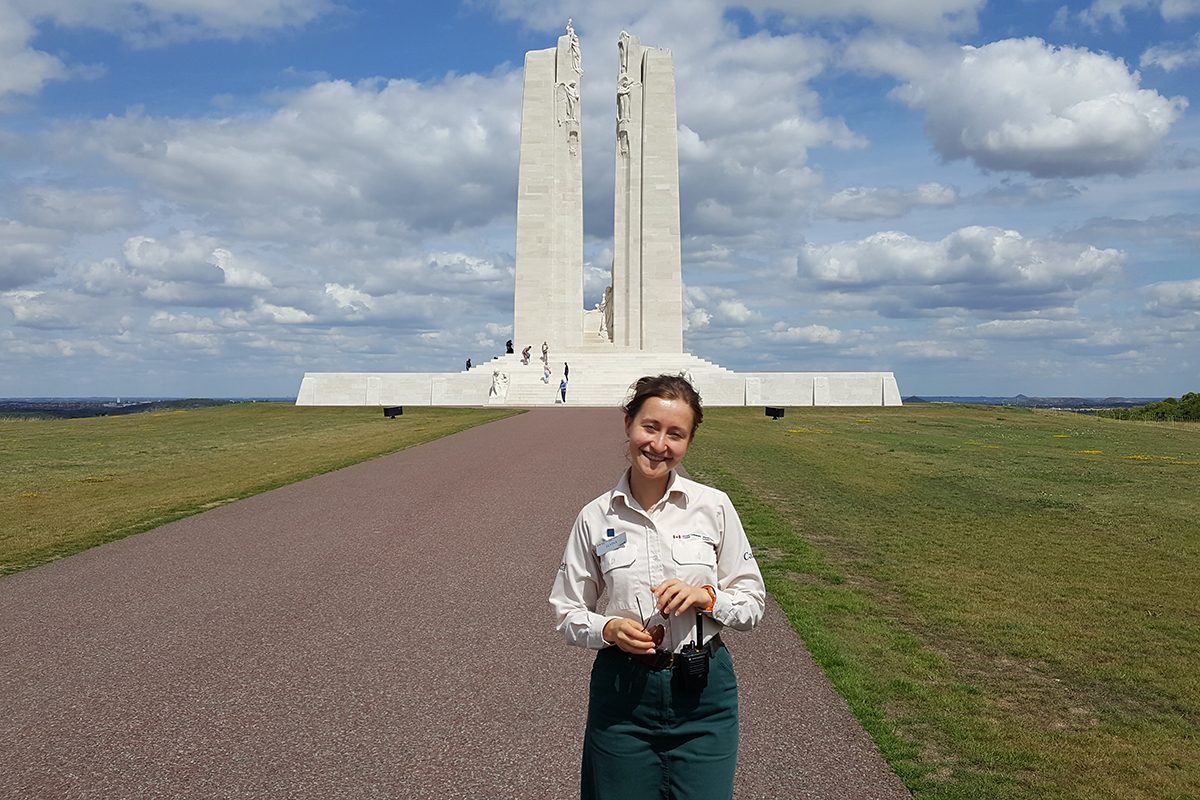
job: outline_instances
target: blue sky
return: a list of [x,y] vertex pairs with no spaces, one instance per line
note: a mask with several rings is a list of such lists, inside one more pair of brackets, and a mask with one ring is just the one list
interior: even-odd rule
[[0,0],[0,396],[87,395],[287,396],[305,371],[450,371],[500,352],[511,331],[521,64],[526,50],[551,47],[570,16],[582,41],[586,301],[599,299],[611,264],[615,42],[621,28],[674,53],[677,74],[687,350],[731,368],[750,370],[894,370],[903,394],[1177,395],[1200,388],[1200,97],[1200,0],[1098,0],[1073,3],[964,0],[784,0],[567,3],[550,0],[483,0],[444,4],[296,0]]

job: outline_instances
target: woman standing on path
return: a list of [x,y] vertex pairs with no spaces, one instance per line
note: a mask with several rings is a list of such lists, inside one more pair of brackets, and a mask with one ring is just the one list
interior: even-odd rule
[[[639,378],[624,409],[630,467],[614,488],[582,508],[572,529],[550,597],[558,628],[569,643],[598,650],[591,677],[581,776],[581,797],[590,798],[731,798],[738,745],[737,687],[731,659],[719,633],[726,626],[745,631],[762,619],[765,588],[738,516],[726,493],[682,477],[676,471],[703,417],[699,395],[686,379],[665,376]],[[604,614],[597,613],[597,601],[605,589],[609,600]]]

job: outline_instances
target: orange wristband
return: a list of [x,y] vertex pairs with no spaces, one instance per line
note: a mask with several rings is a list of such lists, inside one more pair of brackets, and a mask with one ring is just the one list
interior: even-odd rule
[[702,587],[707,591],[710,597],[710,602],[707,607],[703,609],[703,613],[711,613],[715,605],[716,596],[714,588],[713,586],[707,584]]

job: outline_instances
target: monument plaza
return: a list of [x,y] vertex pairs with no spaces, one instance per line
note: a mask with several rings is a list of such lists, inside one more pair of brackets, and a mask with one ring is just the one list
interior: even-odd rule
[[[675,73],[671,51],[645,45],[623,31],[617,43],[614,242],[611,281],[600,304],[585,311],[583,296],[583,229],[581,75],[580,42],[570,23],[555,47],[525,54],[517,214],[513,340],[516,351],[457,373],[305,373],[296,404],[325,406],[484,405],[539,406],[560,403],[561,364],[570,364],[568,401],[572,405],[617,406],[638,377],[648,374],[683,374],[693,382],[707,405],[877,406],[901,404],[898,386],[892,372],[735,372],[683,351],[683,301]],[[529,359],[519,352],[529,346]]]

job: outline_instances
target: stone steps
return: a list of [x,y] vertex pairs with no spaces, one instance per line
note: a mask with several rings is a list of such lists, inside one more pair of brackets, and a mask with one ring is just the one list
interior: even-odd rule
[[[573,351],[550,354],[551,375],[548,382],[543,382],[543,363],[540,358],[532,359],[529,364],[522,364],[518,354],[510,354],[473,366],[470,372],[484,377],[490,385],[491,372],[498,370],[508,376],[508,391],[502,403],[508,405],[551,405],[561,402],[559,387],[564,362],[570,365],[568,389],[568,405],[612,406],[626,396],[632,383],[644,375],[687,373],[698,388],[737,380],[736,374],[711,362],[686,353],[668,354],[613,352],[610,348],[607,352]],[[490,402],[502,402],[494,398]]]

